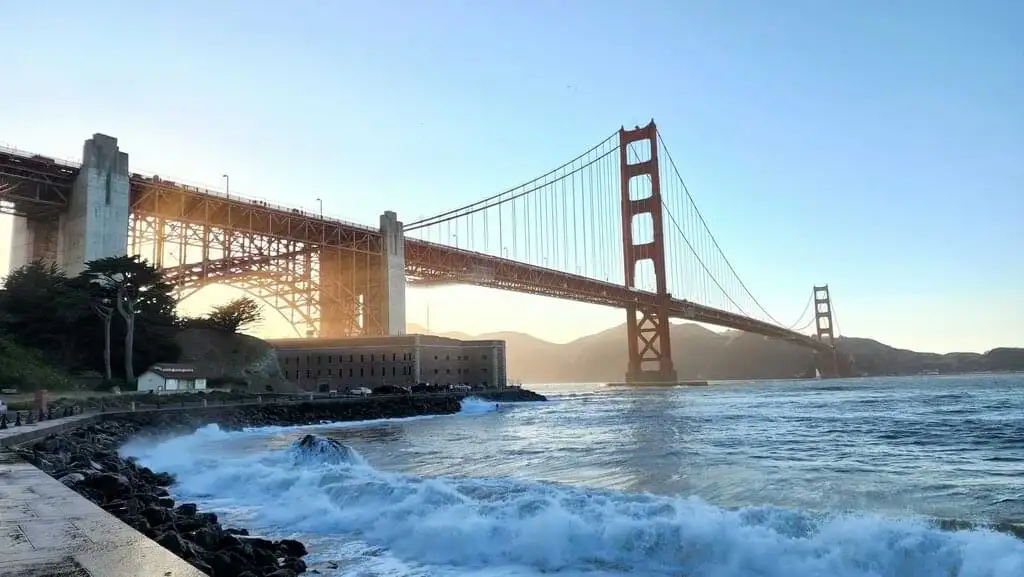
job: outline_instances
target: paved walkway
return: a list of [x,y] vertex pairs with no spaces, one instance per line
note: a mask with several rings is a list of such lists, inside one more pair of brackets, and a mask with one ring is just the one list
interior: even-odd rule
[[[203,573],[13,453],[0,449],[0,577],[206,577]],[[90,417],[85,415],[34,424],[32,433],[56,432],[77,420]],[[9,440],[14,433],[7,429],[0,432]]]
[[0,429],[0,448],[32,441],[39,439],[51,434],[61,432],[66,429],[81,426],[83,421],[96,418],[96,414],[83,414],[63,418],[41,421],[31,424],[23,424],[15,427],[10,421],[7,429]]

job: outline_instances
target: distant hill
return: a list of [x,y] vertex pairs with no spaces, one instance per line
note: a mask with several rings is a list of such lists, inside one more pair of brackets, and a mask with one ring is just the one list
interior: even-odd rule
[[[681,379],[731,380],[740,379],[798,378],[813,370],[813,354],[806,349],[792,344],[738,331],[719,333],[693,323],[682,323],[671,326],[674,363]],[[553,382],[605,382],[622,380],[626,369],[626,327],[622,325],[563,344],[552,343],[527,334],[512,332],[503,332],[474,335],[462,333],[431,333],[420,326],[410,324],[407,329],[409,333],[434,334],[462,339],[499,339],[507,341],[508,373],[511,379],[534,383]],[[853,356],[856,370],[865,375],[909,375],[936,370],[942,374],[983,371],[1024,370],[1024,349],[998,348],[984,354],[970,353],[934,354],[893,348],[871,339],[841,337],[838,341],[839,352]]]

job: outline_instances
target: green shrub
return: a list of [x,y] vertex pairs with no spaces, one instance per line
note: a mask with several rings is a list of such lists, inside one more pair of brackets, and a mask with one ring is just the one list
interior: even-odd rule
[[58,367],[39,352],[19,345],[0,334],[0,388],[15,388],[22,392],[34,391],[40,389],[61,390],[73,387],[73,381],[68,373]]

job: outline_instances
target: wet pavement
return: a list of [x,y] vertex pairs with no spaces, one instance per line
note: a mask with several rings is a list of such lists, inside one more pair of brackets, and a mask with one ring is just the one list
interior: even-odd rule
[[[0,577],[204,577],[203,573],[13,453],[0,449]],[[38,423],[32,431],[22,430],[22,434],[40,435],[78,424],[69,420],[89,418],[80,416]],[[0,432],[9,441],[16,441],[11,428]]]
[[99,418],[98,414],[82,414],[73,416],[35,422],[31,424],[26,423],[16,426],[9,420],[7,429],[0,429],[0,448],[7,447],[40,439],[48,435],[60,432],[67,429],[81,426]]

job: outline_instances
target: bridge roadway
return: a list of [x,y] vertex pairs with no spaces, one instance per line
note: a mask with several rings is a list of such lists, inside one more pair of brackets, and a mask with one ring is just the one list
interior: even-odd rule
[[[735,329],[784,340],[821,352],[832,352],[830,346],[810,336],[736,313],[675,298],[665,298],[650,292],[629,289],[621,285],[445,245],[407,238],[405,242],[406,274],[412,284],[467,284],[620,308],[633,304],[640,308],[653,308],[663,304],[670,317]],[[382,240],[379,229],[331,218],[299,209],[133,173],[130,177],[131,211],[137,216],[151,216],[184,223],[233,230],[240,233],[264,236],[300,244],[298,251],[249,257],[252,261],[277,259],[314,251],[320,246],[380,255]],[[24,214],[64,208],[79,169],[77,164],[0,148],[0,200],[11,203],[6,211]],[[169,272],[173,275],[197,275],[218,267],[238,267],[238,257],[221,263],[217,260],[184,265]]]

